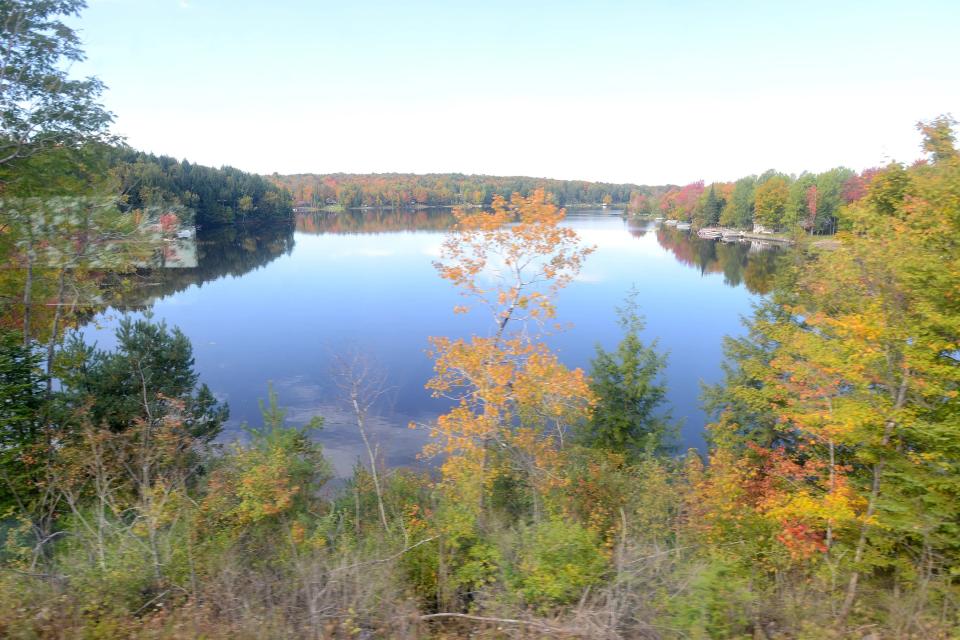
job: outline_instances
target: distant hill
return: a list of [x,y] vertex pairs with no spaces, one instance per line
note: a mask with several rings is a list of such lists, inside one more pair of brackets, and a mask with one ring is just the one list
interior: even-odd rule
[[337,174],[317,174],[271,175],[270,181],[288,190],[296,204],[320,208],[325,206],[360,207],[432,205],[437,206],[476,205],[489,205],[495,193],[506,196],[516,192],[527,197],[534,189],[542,187],[553,196],[554,202],[561,206],[594,205],[605,203],[627,203],[633,195],[655,196],[664,188],[630,184],[620,184],[513,176],[509,177],[459,174],[407,174],[395,173],[373,174]]
[[111,149],[111,165],[119,179],[126,198],[126,206],[132,209],[153,206],[181,206],[193,211],[195,223],[202,226],[212,226],[246,221],[289,220],[292,214],[291,198],[288,192],[262,176],[245,172],[231,167],[213,168],[165,156],[157,156],[123,147]]

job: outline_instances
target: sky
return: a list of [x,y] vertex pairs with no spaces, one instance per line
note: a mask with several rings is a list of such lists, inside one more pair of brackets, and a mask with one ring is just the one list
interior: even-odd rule
[[88,58],[71,70],[80,75],[96,75],[109,86],[102,102],[116,115],[114,129],[138,149],[215,166],[227,165],[258,173],[459,172],[653,184],[730,180],[772,168],[792,174],[844,165],[858,170],[895,160],[910,162],[922,155],[915,123],[948,112],[960,118],[960,1],[841,1],[566,1],[275,0],[88,0],[89,6],[75,21]]

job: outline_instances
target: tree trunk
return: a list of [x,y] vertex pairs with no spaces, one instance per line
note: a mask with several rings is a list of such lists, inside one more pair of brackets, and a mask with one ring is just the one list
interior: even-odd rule
[[33,245],[31,236],[28,247],[27,254],[26,278],[25,279],[23,301],[23,342],[25,347],[29,347],[31,338],[31,316],[32,296],[33,274]]
[[[832,437],[829,442],[829,490],[831,495],[835,492],[835,480],[836,476],[835,467],[835,445]],[[832,520],[827,519],[826,540],[825,540],[827,552],[828,554],[831,550],[833,537],[832,533]]]
[[[880,490],[881,477],[885,462],[881,460],[873,464],[871,488],[864,520],[862,524],[853,560],[854,571],[849,580],[845,597],[839,615],[839,623],[844,624],[849,615],[856,600],[859,580],[861,572],[859,566],[865,553],[870,522],[876,511]],[[896,393],[893,410],[897,411],[903,407],[905,403],[909,377],[908,372],[904,372],[898,389]],[[884,449],[889,445],[895,426],[895,421],[892,417],[886,421],[881,445]]]
[[55,355],[55,347],[59,330],[59,326],[61,319],[64,300],[65,281],[66,269],[61,268],[58,280],[58,292],[54,317],[52,325],[51,332],[47,347],[47,360],[46,367],[47,371],[46,382],[46,389],[48,397],[52,392],[52,385],[53,375],[52,371]]
[[389,525],[385,510],[377,465],[377,460],[366,433],[365,426],[364,413],[357,399],[357,392],[351,393],[351,401],[354,409],[358,427],[369,457],[371,468],[371,472],[378,504],[378,508],[381,521],[385,531],[389,532]]
[[880,488],[880,479],[883,466],[882,461],[873,465],[873,476],[868,504],[853,559],[854,571],[849,580],[845,597],[839,615],[839,620],[841,624],[845,622],[851,611],[856,598],[860,574],[859,565],[862,561],[866,546],[869,526],[869,522],[876,510],[876,506]]

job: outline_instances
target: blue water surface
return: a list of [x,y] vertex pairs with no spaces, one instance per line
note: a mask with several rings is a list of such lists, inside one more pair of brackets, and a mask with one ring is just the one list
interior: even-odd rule
[[[387,465],[421,465],[416,456],[428,434],[408,427],[410,421],[426,425],[447,406],[424,389],[432,364],[426,353],[428,336],[460,336],[489,332],[488,319],[479,314],[457,315],[451,309],[464,301],[450,284],[439,278],[433,266],[452,216],[442,212],[367,212],[300,216],[295,226],[279,229],[219,230],[198,234],[197,267],[152,274],[125,307],[109,309],[84,329],[86,339],[108,349],[114,344],[112,333],[121,315],[149,313],[181,329],[192,341],[198,372],[219,399],[229,402],[231,417],[224,434],[225,441],[241,436],[240,423],[260,424],[258,400],[265,398],[270,380],[291,423],[302,424],[317,414],[326,420],[318,436],[339,474],[347,474],[364,451],[355,425],[330,374],[336,356],[360,352],[385,373],[387,390],[376,407],[369,427]],[[573,326],[548,340],[567,366],[588,368],[596,344],[613,350],[621,336],[615,311],[633,286],[647,323],[644,336],[670,355],[666,376],[672,415],[682,421],[680,448],[703,446],[704,414],[697,401],[702,384],[720,380],[723,336],[743,334],[741,319],[770,285],[777,252],[746,244],[724,245],[653,223],[626,222],[616,211],[580,211],[569,214],[566,223],[577,231],[585,244],[596,246],[578,277],[558,298],[558,320]]]

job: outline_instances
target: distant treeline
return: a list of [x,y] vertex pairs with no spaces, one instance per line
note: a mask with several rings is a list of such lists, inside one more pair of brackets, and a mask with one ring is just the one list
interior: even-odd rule
[[619,184],[526,177],[506,177],[457,174],[338,174],[318,174],[272,175],[273,183],[288,190],[297,204],[316,207],[338,205],[346,208],[366,206],[373,207],[398,207],[421,205],[445,206],[468,205],[482,206],[490,205],[494,194],[509,196],[515,192],[528,197],[535,189],[542,188],[552,196],[554,202],[561,206],[624,203],[637,196],[656,196],[663,188],[626,184]]
[[270,180],[290,193],[296,205],[311,207],[382,207],[490,205],[493,196],[519,193],[525,197],[538,188],[544,188],[559,206],[610,204],[623,205],[633,214],[659,216],[691,222],[699,226],[719,225],[748,229],[758,225],[768,230],[787,231],[799,228],[811,233],[833,233],[837,229],[839,208],[862,197],[879,169],[869,169],[861,173],[840,167],[819,174],[809,173],[793,176],[772,170],[735,181],[706,184],[701,180],[684,186],[657,186],[561,180],[525,177],[505,177],[456,174],[320,174],[272,175]]
[[767,230],[782,231],[801,229],[810,233],[834,233],[838,228],[840,208],[863,197],[880,169],[868,169],[859,174],[849,168],[839,167],[818,174],[805,172],[797,177],[770,170],[758,176],[752,175],[733,182],[717,182],[707,185],[702,180],[683,186],[654,189],[652,193],[633,192],[627,209],[635,215],[652,215],[691,222],[700,227],[717,225],[746,229],[759,225]]
[[789,231],[797,229],[816,234],[834,233],[840,223],[840,207],[862,198],[879,169],[869,169],[859,173],[841,166],[818,174],[808,173],[792,176],[771,170],[732,182],[696,182],[683,186],[653,186],[521,177],[507,177],[454,174],[307,174],[260,176],[229,167],[212,168],[123,148],[112,151],[112,164],[126,196],[126,207],[132,208],[181,206],[192,211],[198,225],[215,225],[235,222],[289,218],[293,206],[325,208],[444,206],[489,206],[494,196],[518,193],[525,196],[542,187],[559,206],[611,204],[625,206],[631,214],[658,216],[691,222],[699,227],[717,225],[747,229],[759,226],[772,231]]
[[235,222],[276,219],[289,219],[293,211],[289,193],[273,184],[266,178],[230,167],[214,168],[190,163],[166,156],[157,156],[127,148],[119,148],[112,151],[111,163],[120,181],[126,201],[124,206],[133,209],[149,207],[183,207],[194,212],[194,222],[200,226],[226,224]]

